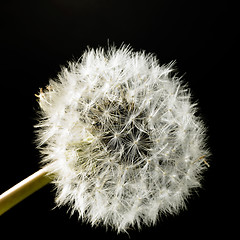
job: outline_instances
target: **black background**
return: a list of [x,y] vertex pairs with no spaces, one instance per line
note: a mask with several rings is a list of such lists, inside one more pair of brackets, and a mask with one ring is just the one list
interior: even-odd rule
[[[129,44],[135,49],[155,53],[162,64],[176,59],[179,76],[184,75],[185,81],[189,83],[195,100],[199,100],[200,111],[209,131],[209,144],[212,154],[210,161],[211,166],[205,175],[202,188],[188,202],[188,211],[183,211],[177,216],[164,216],[155,227],[144,227],[141,232],[130,230],[129,235],[123,234],[118,235],[110,230],[106,232],[103,227],[93,228],[89,225],[77,220],[77,216],[68,217],[67,208],[54,209],[54,186],[48,185],[22,202],[0,217],[1,236],[6,231],[10,236],[17,233],[19,237],[62,237],[85,239],[129,239],[149,238],[153,239],[174,238],[216,237],[217,235],[227,233],[229,237],[235,228],[231,221],[237,192],[232,192],[231,187],[234,180],[228,175],[237,159],[231,156],[234,149],[231,143],[235,141],[230,134],[239,117],[234,115],[237,109],[232,109],[234,94],[232,93],[237,87],[238,80],[237,67],[237,16],[231,1],[207,1],[169,0],[149,1],[71,0],[10,1],[1,2],[0,13],[1,92],[0,96],[1,112],[1,131],[0,192],[3,192],[18,182],[39,169],[39,154],[33,142],[34,137],[33,126],[36,122],[36,110],[38,105],[34,94],[39,92],[39,88],[45,86],[50,78],[54,78],[66,62],[80,57],[87,47],[106,46],[113,43],[119,47],[123,42]],[[229,120],[233,117],[234,121]]]

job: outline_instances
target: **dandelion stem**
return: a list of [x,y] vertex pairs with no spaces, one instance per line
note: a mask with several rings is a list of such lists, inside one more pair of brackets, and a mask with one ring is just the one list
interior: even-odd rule
[[41,169],[28,177],[17,184],[5,192],[0,195],[0,215],[1,215],[23,200],[29,196],[33,193],[40,189],[51,181],[51,177],[47,174],[46,166],[45,168]]

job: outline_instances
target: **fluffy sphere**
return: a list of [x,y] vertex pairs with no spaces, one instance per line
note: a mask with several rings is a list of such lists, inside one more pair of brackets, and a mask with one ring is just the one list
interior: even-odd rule
[[45,90],[41,89],[39,94],[40,116],[37,128],[37,139],[39,147],[44,156],[42,161],[55,176],[54,181],[57,190],[56,197],[57,206],[68,205],[72,212],[78,212],[80,218],[94,225],[102,224],[106,227],[110,226],[119,232],[126,231],[131,225],[140,228],[142,224],[150,225],[155,223],[161,213],[177,213],[184,205],[184,201],[195,187],[200,186],[201,174],[208,164],[205,159],[208,154],[205,144],[205,129],[200,118],[196,114],[196,104],[191,103],[190,92],[172,72],[172,64],[161,66],[153,55],[142,52],[135,52],[126,46],[119,49],[112,47],[106,50],[100,48],[96,50],[90,49],[85,52],[80,60],[76,62],[70,62],[67,67],[63,68],[55,80],[51,80]]

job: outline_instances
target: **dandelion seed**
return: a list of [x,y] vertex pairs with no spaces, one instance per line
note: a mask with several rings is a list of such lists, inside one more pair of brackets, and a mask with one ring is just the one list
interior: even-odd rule
[[119,49],[111,48],[105,52],[103,49],[87,50],[78,62],[69,63],[68,67],[62,69],[56,80],[50,80],[49,85],[45,90],[40,89],[39,100],[42,116],[39,120],[37,136],[38,142],[44,157],[42,161],[56,177],[54,181],[57,189],[56,202],[58,206],[68,205],[72,212],[77,212],[82,219],[96,225],[100,223],[108,227],[110,226],[119,232],[126,231],[131,225],[140,228],[142,224],[150,225],[155,223],[159,215],[169,212],[176,213],[184,206],[184,201],[189,195],[192,189],[200,185],[201,174],[208,164],[205,159],[209,154],[205,146],[205,128],[201,120],[195,114],[197,110],[196,105],[190,102],[191,96],[187,89],[176,76],[172,77],[173,63],[160,67],[157,60],[153,55],[133,51],[128,47],[123,47]]

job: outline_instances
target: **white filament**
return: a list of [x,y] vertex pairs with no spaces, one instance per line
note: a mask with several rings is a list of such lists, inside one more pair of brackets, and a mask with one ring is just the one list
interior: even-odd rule
[[102,49],[92,50],[87,50],[79,61],[69,63],[68,68],[63,68],[57,79],[51,80],[45,91],[41,90],[39,96],[39,102],[41,110],[41,115],[38,126],[38,143],[44,156],[43,163],[50,164],[50,170],[56,175],[55,182],[57,188],[56,205],[67,205],[83,219],[90,222],[94,225],[101,223],[107,226],[111,226],[119,232],[127,230],[129,226],[136,226],[140,228],[142,224],[150,225],[155,223],[161,213],[175,213],[184,206],[184,201],[189,195],[193,188],[200,186],[201,172],[207,165],[204,159],[208,154],[205,144],[205,129],[201,120],[195,114],[197,109],[195,105],[191,103],[191,97],[189,91],[172,72],[172,64],[161,66],[153,55],[148,55],[143,52],[133,52],[128,46],[117,49],[112,47],[106,51]]

